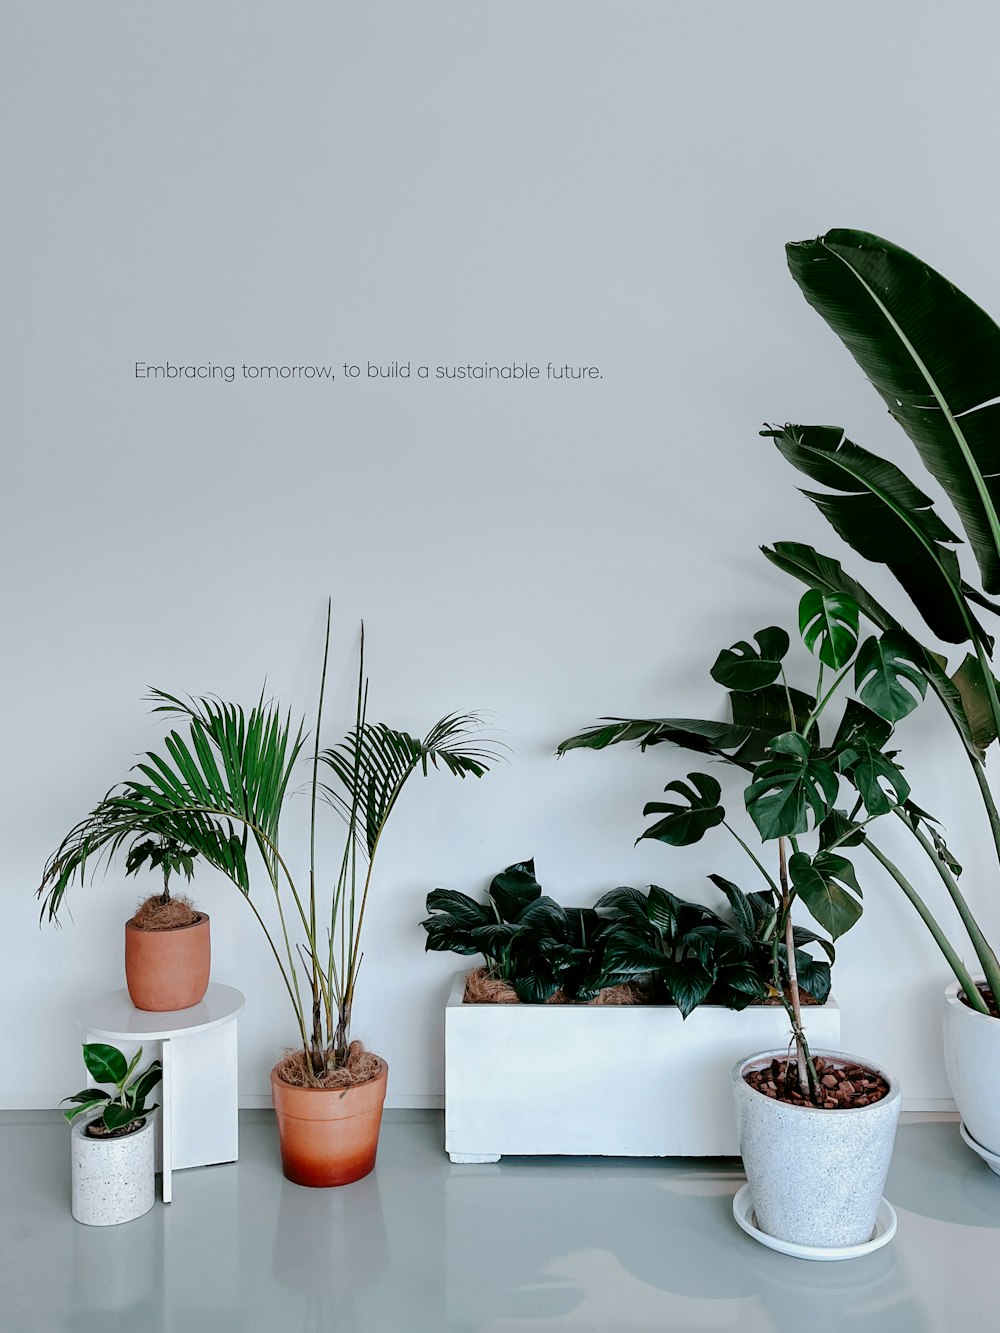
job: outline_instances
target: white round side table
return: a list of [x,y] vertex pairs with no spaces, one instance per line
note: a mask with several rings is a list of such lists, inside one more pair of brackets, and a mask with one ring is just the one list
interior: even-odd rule
[[242,993],[234,988],[212,982],[202,1002],[182,1011],[152,1012],[136,1009],[124,988],[95,997],[82,1007],[77,1018],[86,1042],[105,1041],[121,1046],[128,1058],[139,1045],[143,1046],[143,1068],[150,1059],[159,1058],[162,1064],[162,1084],[153,1094],[161,1107],[157,1137],[162,1173],[162,1196],[165,1204],[172,1200],[172,1171],[191,1167],[234,1161],[238,1159],[238,1110],[237,1019],[246,1002]]

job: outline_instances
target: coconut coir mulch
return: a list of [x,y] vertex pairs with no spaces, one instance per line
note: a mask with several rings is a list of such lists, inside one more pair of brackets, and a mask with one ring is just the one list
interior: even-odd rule
[[[486,968],[479,968],[467,974],[463,1004],[494,1004],[521,1003],[513,986],[504,981],[490,977]],[[602,989],[594,999],[583,1003],[592,1006],[618,1006],[642,1004],[645,998],[639,988],[629,983]],[[569,1001],[560,989],[554,993],[545,1003],[554,1004],[581,1003],[577,1001]]]
[[284,1082],[295,1087],[317,1087],[327,1089],[349,1088],[369,1081],[378,1075],[382,1067],[382,1063],[378,1056],[365,1049],[362,1043],[356,1040],[350,1044],[345,1065],[329,1070],[319,1078],[306,1070],[305,1055],[301,1049],[289,1050],[276,1065],[277,1076]]
[[744,1077],[747,1083],[757,1091],[770,1098],[795,1105],[818,1106],[823,1109],[854,1109],[879,1101],[889,1093],[889,1086],[886,1080],[872,1070],[851,1062],[820,1058],[816,1058],[814,1063],[820,1082],[821,1099],[818,1103],[803,1095],[798,1086],[797,1068],[794,1059],[773,1059],[768,1065],[748,1071]]
[[141,901],[129,923],[138,929],[146,931],[156,931],[169,930],[193,924],[201,919],[201,914],[194,907],[190,899],[183,896],[172,897],[168,902],[164,903],[158,894]]

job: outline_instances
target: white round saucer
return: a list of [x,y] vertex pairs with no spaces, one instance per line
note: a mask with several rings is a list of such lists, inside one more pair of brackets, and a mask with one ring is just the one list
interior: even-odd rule
[[895,1235],[897,1227],[897,1216],[891,1204],[883,1196],[878,1209],[875,1228],[870,1239],[862,1244],[835,1248],[800,1245],[774,1237],[763,1231],[757,1226],[749,1184],[745,1184],[733,1198],[733,1215],[738,1225],[749,1235],[762,1244],[774,1250],[797,1258],[816,1261],[838,1261],[858,1258],[874,1252],[889,1243]]
[[959,1122],[959,1129],[962,1140],[985,1161],[993,1172],[1000,1175],[1000,1155],[996,1154],[982,1146],[978,1141],[974,1139],[963,1122]]

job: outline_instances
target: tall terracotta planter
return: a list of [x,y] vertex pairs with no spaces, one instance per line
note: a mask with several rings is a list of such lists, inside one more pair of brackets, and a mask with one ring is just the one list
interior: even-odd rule
[[140,930],[129,921],[125,927],[125,968],[127,985],[133,1004],[142,1011],[163,1012],[189,1008],[203,1000],[209,984],[211,957],[209,916],[200,913],[198,919],[189,925],[163,930]]
[[375,1165],[383,1106],[386,1093],[388,1065],[380,1060],[380,1071],[373,1079],[353,1087],[328,1089],[291,1086],[280,1079],[273,1068],[271,1072],[272,1097],[277,1120],[283,1172],[287,1179],[304,1186],[321,1187],[349,1184],[369,1174]]

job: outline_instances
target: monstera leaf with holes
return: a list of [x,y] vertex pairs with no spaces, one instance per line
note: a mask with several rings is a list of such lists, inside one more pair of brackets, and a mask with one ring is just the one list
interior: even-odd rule
[[746,641],[740,641],[720,653],[711,669],[712,678],[727,688],[737,691],[755,691],[775,682],[781,673],[783,660],[790,648],[789,635],[781,628],[772,626],[757,632],[753,637],[758,645],[756,649]]
[[665,792],[677,792],[682,798],[682,802],[651,802],[646,804],[642,812],[645,817],[655,814],[663,815],[636,840],[653,839],[675,846],[687,846],[700,841],[706,832],[722,823],[726,814],[720,803],[721,785],[713,778],[703,773],[688,773],[689,783],[677,780],[667,784]]
[[820,757],[807,738],[797,732],[785,732],[771,743],[770,750],[773,757],[757,767],[755,779],[744,792],[747,809],[764,841],[806,833],[812,820],[813,827],[821,824],[837,797],[839,786],[837,775],[827,761]]

